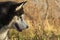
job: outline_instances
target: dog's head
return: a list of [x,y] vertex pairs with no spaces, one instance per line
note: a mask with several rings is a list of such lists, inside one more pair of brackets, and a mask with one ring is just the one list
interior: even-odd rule
[[0,24],[0,28],[3,28],[1,26],[5,26],[8,25],[8,27],[11,26],[15,27],[18,31],[22,31],[24,29],[28,28],[28,26],[25,22],[23,18],[23,12],[24,14],[23,7],[23,6],[26,2],[27,1],[19,3],[13,2],[4,2],[0,3]]

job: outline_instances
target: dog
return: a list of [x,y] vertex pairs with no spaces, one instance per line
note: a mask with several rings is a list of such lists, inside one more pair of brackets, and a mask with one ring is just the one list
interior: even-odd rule
[[5,1],[7,2],[0,2],[0,40],[9,40],[8,36],[8,32],[11,28],[15,28],[16,29],[20,32],[23,30],[28,28],[28,26],[25,22],[23,18],[24,14],[23,5],[28,1],[25,1],[20,3],[9,1]]

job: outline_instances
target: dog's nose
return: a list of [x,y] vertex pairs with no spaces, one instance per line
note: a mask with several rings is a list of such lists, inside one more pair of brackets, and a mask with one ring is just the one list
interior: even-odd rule
[[28,28],[28,27],[29,26],[25,27]]

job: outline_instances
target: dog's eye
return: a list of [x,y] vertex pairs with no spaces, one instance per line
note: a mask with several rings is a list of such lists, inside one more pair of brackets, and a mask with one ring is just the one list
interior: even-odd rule
[[20,18],[22,18],[21,15]]
[[21,22],[23,20],[21,16],[20,15]]

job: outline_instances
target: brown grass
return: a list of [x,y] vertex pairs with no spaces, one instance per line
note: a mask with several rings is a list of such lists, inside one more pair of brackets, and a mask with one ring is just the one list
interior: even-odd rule
[[[60,5],[59,7],[60,0],[59,2],[56,0],[26,0],[28,1],[24,6],[25,16],[25,20],[29,26],[29,28],[25,30],[22,31],[24,32],[18,32],[14,29],[11,29],[9,35],[10,39],[13,40],[60,40]],[[21,0],[16,0],[18,3],[18,1],[20,2],[23,0],[19,1]]]

